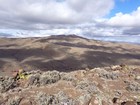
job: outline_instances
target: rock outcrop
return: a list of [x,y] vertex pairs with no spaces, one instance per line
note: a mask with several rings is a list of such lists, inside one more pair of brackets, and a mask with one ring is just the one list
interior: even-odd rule
[[89,69],[87,70],[79,70],[71,72],[60,72],[55,70],[53,71],[25,71],[28,76],[28,78],[27,78],[21,79],[23,78],[18,79],[18,80],[13,77],[7,77],[1,76],[0,79],[0,105],[140,105],[140,84],[137,77],[140,76],[139,68],[126,66],[124,67],[118,65],[116,66],[106,67]]

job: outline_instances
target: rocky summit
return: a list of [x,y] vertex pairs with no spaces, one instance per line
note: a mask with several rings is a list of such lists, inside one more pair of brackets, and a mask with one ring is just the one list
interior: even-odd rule
[[34,71],[24,71],[23,74],[26,74],[27,78],[19,78],[3,76],[0,77],[0,105],[140,105],[140,68],[136,68],[125,65],[116,65],[116,66],[88,69],[84,70],[80,70],[69,72],[60,72],[55,70],[51,71],[42,71],[38,70]]

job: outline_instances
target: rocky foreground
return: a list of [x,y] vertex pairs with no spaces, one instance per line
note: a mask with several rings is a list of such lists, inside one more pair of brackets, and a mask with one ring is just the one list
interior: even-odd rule
[[23,78],[18,79],[18,80],[13,77],[7,77],[1,76],[0,79],[0,105],[140,105],[140,68],[125,66],[127,65],[118,65],[116,66],[97,68],[82,70],[73,71],[68,73],[64,72],[54,71],[42,71],[38,70],[34,71],[25,71],[29,78],[27,78],[21,79]]

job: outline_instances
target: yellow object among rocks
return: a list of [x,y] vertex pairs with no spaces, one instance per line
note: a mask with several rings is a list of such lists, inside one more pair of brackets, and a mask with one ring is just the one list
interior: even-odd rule
[[19,79],[28,79],[29,75],[25,73],[26,72],[22,69],[19,69],[18,75]]
[[19,78],[22,79],[27,79],[27,75],[21,74],[19,74]]

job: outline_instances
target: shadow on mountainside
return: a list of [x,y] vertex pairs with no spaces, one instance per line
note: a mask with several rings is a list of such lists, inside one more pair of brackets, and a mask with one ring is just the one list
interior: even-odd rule
[[65,71],[65,72],[77,70],[82,68],[82,64],[81,61],[78,60],[74,57],[67,57],[67,58],[60,60],[52,60],[45,62],[38,60],[33,61],[29,61],[25,62],[26,64],[31,65],[37,69],[39,68],[40,69],[44,71],[47,70],[52,70]]
[[[1,47],[0,45],[0,68],[2,68],[5,64],[6,62],[2,59],[9,59],[14,63],[15,61],[19,63],[16,64],[26,65],[30,65],[33,69],[47,70],[51,70],[66,71],[66,72],[80,69],[90,68],[107,66],[119,64],[123,63],[135,65],[140,65],[140,53],[134,53],[140,51],[135,49],[131,50],[126,48],[124,48],[121,46],[114,47],[110,47],[106,45],[87,45],[81,42],[82,43],[77,43],[75,44],[71,42],[53,42],[55,43],[50,43],[50,48],[49,46],[48,46],[44,48],[34,48],[26,48],[21,47],[17,48],[15,45],[15,48],[9,48],[7,47],[14,46],[14,45],[15,44],[6,46],[3,49],[4,45]],[[71,49],[72,51],[72,48],[80,48],[81,50],[76,51],[79,55],[76,55],[75,52],[70,52]],[[46,41],[46,39],[41,39],[42,42]],[[80,53],[82,49],[82,52],[84,53],[80,54]],[[51,44],[53,44],[53,46],[51,46]],[[36,40],[39,41],[41,40]],[[119,48],[119,53],[118,51]],[[86,51],[85,49],[86,47]]]
[[47,59],[53,59],[51,58],[56,57],[60,55],[59,51],[55,51],[54,49],[46,48],[48,49],[37,48],[31,49],[27,49],[21,48],[23,49],[0,49],[0,58],[9,58],[14,59],[20,62],[25,59],[29,57],[33,57],[31,56],[36,57],[45,57]]
[[119,49],[119,50],[123,52],[123,51],[134,52],[135,52],[135,49],[131,50],[129,50],[126,48],[122,48],[122,46],[113,47],[109,47],[104,44],[96,45],[87,45],[82,43],[78,43],[74,44],[76,43],[61,42],[55,42],[54,44],[67,47],[71,47],[84,48],[94,50],[101,50],[105,51],[109,50],[109,51],[113,52]]
[[[11,48],[13,49],[8,48],[10,49],[2,49],[1,47],[0,52],[0,67],[1,69],[4,68],[5,65],[6,67],[8,62],[8,65],[14,65],[17,64],[23,66],[28,64],[29,65],[34,69],[49,70],[55,70],[53,69],[57,70],[57,69],[61,70],[67,67],[67,66],[63,64],[67,64],[66,63],[70,65],[71,67],[73,64],[73,69],[75,68],[74,64],[76,65],[76,63],[74,63],[71,65],[69,64],[71,63],[67,63],[68,61],[68,60],[58,61],[56,60],[57,61],[53,60],[58,57],[60,57],[69,53],[65,52],[69,50],[69,48],[61,48],[58,50],[57,50],[54,48],[52,48],[48,47],[43,49],[41,48],[25,49],[26,48],[18,49],[14,48],[16,49]],[[75,62],[74,57],[72,62]],[[50,62],[46,62],[46,60],[48,61]],[[11,68],[12,70],[12,67],[10,66]],[[73,58],[68,58],[71,59]],[[70,61],[72,60],[69,60],[69,62]],[[9,64],[10,63],[12,64]],[[59,67],[60,66],[62,67]]]
[[[89,68],[98,67],[108,66],[112,65],[116,65],[124,63],[124,64],[128,62],[124,62],[128,60],[134,60],[132,59],[139,60],[140,60],[140,55],[135,54],[123,53],[125,54],[117,53],[110,53],[102,51],[86,51],[85,54],[81,55],[81,58],[83,58],[83,62],[87,65],[88,65]],[[132,65],[136,65],[138,64],[134,62]],[[126,59],[125,61],[122,59]],[[139,63],[140,65],[140,62]]]
[[[124,63],[127,64],[126,62],[121,59],[126,59],[126,61],[135,59],[140,60],[140,55],[127,54],[111,53],[96,51],[86,51],[84,55],[83,53],[79,58],[81,59],[77,59],[77,57],[75,56],[68,57],[60,60],[55,60],[51,59],[51,60],[45,62],[40,60],[31,61],[25,62],[26,64],[31,65],[37,69],[38,68],[42,70],[54,70],[63,71],[67,72],[77,70],[88,68],[101,67],[113,65],[116,65]],[[133,65],[137,65],[140,63],[138,62],[133,62],[132,66]]]

